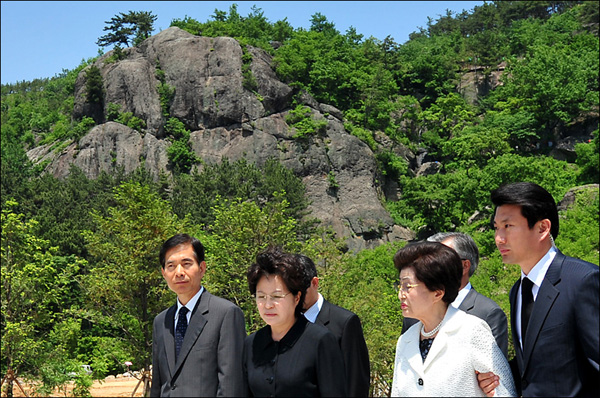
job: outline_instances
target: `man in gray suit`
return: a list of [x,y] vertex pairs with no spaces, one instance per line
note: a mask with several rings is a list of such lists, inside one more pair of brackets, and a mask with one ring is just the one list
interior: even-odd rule
[[240,308],[228,301],[210,294],[202,287],[201,282],[206,270],[203,246],[199,240],[186,234],[178,234],[167,240],[162,246],[159,256],[162,274],[171,290],[177,294],[176,304],[162,312],[155,318],[153,328],[153,362],[151,396],[201,397],[206,396],[245,396],[247,392],[244,380],[242,365],[242,357],[245,335],[245,326],[243,314]]
[[[479,259],[479,252],[476,244],[470,236],[462,233],[454,232],[448,233],[439,233],[432,236],[427,239],[428,241],[439,242],[454,249],[458,254],[462,261],[463,271],[459,293],[456,299],[451,305],[470,314],[474,315],[485,321],[490,327],[498,345],[507,358],[508,341],[507,318],[505,314],[496,302],[476,291],[471,285],[469,280],[477,268]],[[402,333],[417,322],[417,319],[408,318],[404,318]]]

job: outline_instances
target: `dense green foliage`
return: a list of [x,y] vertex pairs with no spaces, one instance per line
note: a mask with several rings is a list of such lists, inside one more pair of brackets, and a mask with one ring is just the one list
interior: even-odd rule
[[[91,363],[95,378],[122,372],[124,360],[133,360],[135,370],[149,367],[152,317],[175,300],[161,278],[157,258],[159,243],[178,230],[197,235],[206,245],[208,270],[204,283],[210,291],[234,301],[244,309],[248,333],[263,325],[247,290],[245,271],[257,253],[271,243],[308,255],[318,263],[322,293],[330,300],[359,314],[370,351],[373,395],[390,394],[395,342],[401,327],[402,317],[393,284],[397,276],[391,257],[405,243],[395,242],[349,254],[329,230],[319,229],[306,210],[308,203],[301,179],[272,158],[262,166],[224,159],[217,165],[204,164],[190,148],[190,131],[168,113],[174,92],[157,62],[156,75],[171,174],[153,178],[142,168],[127,176],[117,168],[91,181],[76,167],[62,181],[42,172],[46,163],[30,164],[25,151],[43,144],[58,152],[82,137],[100,120],[72,118],[75,80],[82,69],[95,61],[89,58],[75,69],[50,78],[1,86],[2,289],[2,375],[9,368],[41,381],[39,393],[47,395],[67,382],[80,363]],[[599,183],[598,88],[598,3],[589,1],[493,1],[474,8],[473,12],[451,13],[430,21],[402,45],[391,38],[366,38],[351,27],[343,34],[322,13],[312,15],[310,29],[294,29],[285,19],[271,23],[256,6],[248,16],[240,15],[235,4],[226,11],[216,10],[206,23],[187,16],[171,23],[195,35],[235,37],[241,44],[244,88],[256,91],[249,46],[260,47],[272,55],[277,76],[299,92],[304,90],[320,102],[334,105],[344,114],[346,130],[365,142],[375,154],[382,183],[398,188],[399,198],[386,200],[386,207],[398,225],[409,227],[422,239],[434,232],[457,230],[471,234],[479,245],[482,261],[471,282],[480,292],[496,300],[508,315],[508,291],[520,273],[518,267],[503,265],[489,228],[489,191],[503,183],[526,180],[541,184],[559,201],[574,186]],[[556,244],[564,253],[598,264],[599,236],[598,188],[579,191],[574,206],[560,213],[561,231]],[[119,45],[138,44],[152,32],[155,15],[129,12],[111,19],[98,45],[116,44],[113,63],[127,56]],[[294,103],[286,119],[294,137],[306,145],[325,132],[326,122],[314,119],[309,107]],[[106,104],[105,118],[143,132],[147,122],[114,104]],[[102,76],[97,68],[87,68],[86,93],[89,104],[103,106]],[[401,154],[407,150],[440,166],[438,173],[415,177],[414,168]],[[489,87],[474,100],[460,94],[465,74],[476,73]],[[558,139],[577,135],[573,151],[558,160],[554,152]],[[77,376],[78,395],[87,395],[89,378]],[[333,171],[327,176],[331,191],[340,188]],[[498,86],[492,83],[503,68]]]

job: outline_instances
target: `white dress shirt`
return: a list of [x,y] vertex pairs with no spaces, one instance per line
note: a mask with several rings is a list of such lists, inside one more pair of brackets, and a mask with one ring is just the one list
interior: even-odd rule
[[521,318],[522,300],[521,289],[523,278],[527,277],[529,279],[533,282],[532,292],[534,303],[542,283],[549,268],[557,253],[557,250],[553,245],[549,250],[538,262],[531,270],[527,276],[521,270],[521,284],[518,291],[517,300],[518,304],[516,314],[516,326],[520,344],[522,349],[523,345],[521,335]]
[[451,304],[453,307],[459,309],[460,306],[470,291],[472,287],[471,283],[469,281],[466,286],[458,292],[458,294],[456,298]]
[[312,323],[315,323],[317,317],[322,307],[324,299],[322,295],[318,292],[318,299],[308,310],[304,312],[304,316]]
[[188,311],[186,315],[188,325],[189,325],[192,313],[196,305],[196,304],[204,290],[202,285],[201,288],[188,302],[185,306],[177,299],[177,310],[175,314],[174,323],[175,330],[177,326],[179,312],[182,307],[187,307]]

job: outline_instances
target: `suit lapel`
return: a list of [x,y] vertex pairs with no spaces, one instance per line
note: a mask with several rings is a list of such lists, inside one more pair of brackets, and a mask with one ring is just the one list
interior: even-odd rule
[[516,328],[516,319],[517,297],[517,293],[519,289],[521,282],[519,278],[515,283],[511,289],[509,297],[510,303],[510,315],[511,330],[515,351],[515,356],[517,360],[518,366],[522,374],[524,373],[523,368],[524,370],[523,354]]
[[474,288],[471,288],[461,304],[458,308],[468,313],[474,308],[476,299],[476,292]]
[[325,326],[330,323],[330,306],[328,301],[324,299],[322,307],[317,316],[315,324],[316,323]]
[[173,305],[175,306],[170,307],[164,319],[165,324],[164,325],[164,341],[165,349],[169,371],[171,375],[174,373],[175,361],[175,352],[174,329],[174,316],[178,305]]
[[[432,344],[429,352],[423,364],[423,368],[427,369],[430,365],[446,346],[448,341],[449,335],[455,333],[457,328],[460,326],[460,315],[459,310],[449,305],[447,311],[442,321],[442,325]],[[464,311],[461,316],[465,316]]]
[[524,369],[526,368],[530,357],[542,327],[549,313],[551,308],[559,294],[559,290],[555,286],[560,280],[561,269],[564,256],[559,251],[551,264],[547,272],[537,295],[533,308],[527,329],[526,338],[524,344],[525,349],[523,353]]
[[[192,313],[188,327],[186,331],[181,349],[174,366],[174,371],[172,374],[176,373],[185,361],[186,358],[194,344],[202,332],[207,322],[206,316],[209,312],[210,294],[205,290],[201,295],[195,308]],[[171,352],[174,358],[174,347]]]

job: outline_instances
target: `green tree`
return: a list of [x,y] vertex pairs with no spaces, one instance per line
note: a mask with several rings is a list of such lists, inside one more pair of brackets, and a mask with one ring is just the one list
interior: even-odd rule
[[[215,221],[209,225],[202,239],[206,246],[209,271],[205,274],[206,286],[215,294],[231,301],[242,308],[245,314],[248,331],[256,331],[260,323],[257,314],[255,302],[250,298],[246,277],[247,269],[254,261],[257,254],[270,245],[279,245],[291,251],[297,251],[299,247],[297,239],[297,221],[285,215],[288,203],[285,199],[270,201],[260,208],[256,203],[247,201],[223,199],[218,197],[214,207]],[[281,195],[276,193],[275,198]]]
[[462,97],[455,93],[451,93],[447,95],[438,97],[434,104],[420,114],[419,117],[426,131],[422,134],[423,142],[435,156],[441,157],[444,154],[442,148],[447,140],[451,140],[467,126],[472,125],[475,115],[474,111],[465,101]]
[[120,47],[121,44],[126,48],[131,40],[133,45],[138,45],[150,35],[154,29],[153,25],[158,17],[150,12],[144,11],[135,12],[134,10],[127,13],[120,13],[112,17],[110,21],[105,21],[106,25],[103,30],[110,32],[99,38],[96,44],[102,47],[110,46],[114,44]]
[[223,158],[219,164],[205,165],[201,171],[188,174],[176,175],[170,198],[175,213],[181,217],[189,214],[193,223],[200,225],[208,225],[214,222],[215,217],[214,208],[217,196],[232,200],[240,198],[244,201],[249,200],[261,204],[281,197],[275,197],[275,193],[283,191],[288,205],[284,210],[286,215],[295,219],[300,220],[305,213],[308,204],[305,195],[305,188],[300,178],[274,158],[268,159],[262,167],[249,163],[244,158],[232,163],[229,159]]
[[[67,376],[67,372],[75,369],[75,362],[68,354],[58,358],[54,355],[57,351],[56,340],[52,338],[52,333],[65,317],[69,316],[78,303],[73,296],[77,290],[74,280],[81,267],[85,266],[85,262],[73,257],[65,258],[56,256],[56,248],[50,247],[49,242],[37,237],[34,232],[36,224],[35,220],[26,220],[23,214],[14,212],[17,202],[8,200],[2,208],[1,270],[2,290],[1,320],[2,343],[2,373],[11,370],[29,377],[42,376],[42,384],[40,390],[52,391],[61,380],[43,378],[45,366],[57,366],[60,362],[65,370],[62,375],[63,382]],[[12,380],[9,386],[9,395],[12,395]]]
[[513,38],[513,47],[521,50],[524,54],[514,54],[508,61],[508,66],[503,79],[505,83],[490,95],[490,100],[504,105],[504,109],[530,113],[535,119],[535,129],[539,131],[539,135],[542,140],[542,148],[548,148],[547,141],[557,141],[554,133],[556,128],[564,127],[578,117],[598,107],[599,100],[598,80],[599,44],[597,36],[584,32],[573,35],[574,31],[583,29],[577,18],[577,12],[572,11],[554,15],[544,24],[539,21],[522,21],[516,26]]
[[[173,298],[163,280],[157,258],[162,243],[177,232],[185,231],[190,227],[187,219],[180,219],[173,214],[168,203],[161,199],[146,186],[136,183],[122,183],[114,192],[116,205],[108,209],[108,215],[104,217],[97,212],[91,212],[97,227],[84,233],[91,256],[89,274],[82,278],[82,285],[85,289],[90,317],[93,322],[106,322],[111,325],[115,333],[114,337],[123,340],[129,344],[132,362],[142,364],[144,370],[148,371],[151,361],[152,333],[152,323],[154,316],[168,306]],[[145,392],[149,388],[146,381]]]
[[582,259],[598,265],[600,262],[599,254],[600,246],[599,240],[600,232],[599,227],[600,223],[598,210],[599,206],[599,192],[597,187],[590,186],[576,191],[575,202],[573,206],[561,212],[560,227],[560,232],[556,242],[557,246],[564,254]]
[[310,29],[312,31],[328,34],[326,35],[334,35],[339,33],[335,28],[335,24],[327,20],[326,16],[318,12],[311,16],[310,20],[311,24]]
[[103,104],[104,94],[103,79],[100,71],[98,67],[93,64],[86,72],[86,96],[87,102],[94,104]]
[[508,141],[508,134],[499,128],[490,128],[480,125],[468,126],[456,133],[455,137],[442,143],[442,152],[445,158],[450,159],[455,162],[460,162],[466,167],[472,166],[481,167],[485,166],[490,159],[507,153],[511,153],[512,149]]

